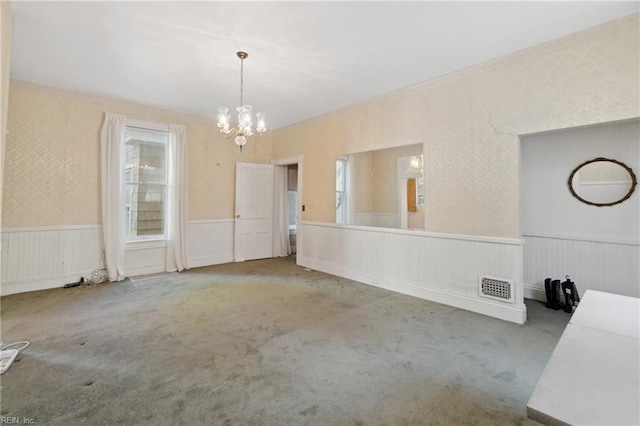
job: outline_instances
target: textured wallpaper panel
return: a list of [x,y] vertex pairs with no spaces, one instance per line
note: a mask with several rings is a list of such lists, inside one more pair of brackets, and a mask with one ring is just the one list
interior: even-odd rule
[[[4,1],[0,3],[0,64],[0,111],[0,204],[1,203],[3,191],[4,161],[6,141],[6,130],[8,115],[8,101],[10,74],[11,50],[13,28],[12,11],[12,6],[10,2]],[[0,216],[3,210],[0,205]]]
[[309,206],[303,217],[306,221],[333,222],[332,164],[336,155],[424,142],[425,168],[425,197],[426,231],[519,238],[519,135],[535,132],[594,124],[640,116],[639,76],[639,14],[624,18],[537,46],[406,89],[274,131],[274,153],[286,152],[287,156],[304,154],[304,185],[303,202]]
[[242,154],[234,143],[222,137],[213,122],[151,107],[108,98],[86,95],[15,80],[11,84],[5,166],[5,182],[3,202],[3,227],[101,224],[100,179],[100,132],[105,111],[120,113],[128,116],[186,125],[188,142],[188,180],[189,218],[193,220],[233,218],[234,212],[235,184],[235,161],[269,162],[271,154],[270,134],[248,142]]
[[401,157],[418,156],[422,154],[422,146],[416,145],[397,148],[381,150],[373,152],[372,161],[372,172],[373,176],[372,189],[372,208],[370,212],[389,214],[396,214],[398,202],[397,165],[397,158]]

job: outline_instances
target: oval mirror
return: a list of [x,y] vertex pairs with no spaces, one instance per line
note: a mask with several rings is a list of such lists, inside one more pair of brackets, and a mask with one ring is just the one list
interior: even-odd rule
[[568,185],[571,192],[577,199],[587,204],[597,206],[612,206],[623,202],[631,196],[637,184],[636,177],[631,168],[621,162],[615,160],[600,157],[583,163],[576,167],[571,174],[568,181]]

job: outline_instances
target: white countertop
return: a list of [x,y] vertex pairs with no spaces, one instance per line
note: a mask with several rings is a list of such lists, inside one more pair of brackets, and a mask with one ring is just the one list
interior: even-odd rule
[[577,309],[562,335],[527,405],[527,414],[531,418],[545,424],[600,425],[640,425],[640,299],[587,290]]
[[635,338],[640,338],[640,299],[632,297],[617,295],[588,289],[576,312],[572,316],[570,323]]

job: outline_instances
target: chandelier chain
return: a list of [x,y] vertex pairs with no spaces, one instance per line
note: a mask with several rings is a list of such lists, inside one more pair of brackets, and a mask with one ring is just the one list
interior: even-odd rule
[[241,64],[240,83],[240,106],[243,106],[243,66],[244,60],[245,59],[241,58]]

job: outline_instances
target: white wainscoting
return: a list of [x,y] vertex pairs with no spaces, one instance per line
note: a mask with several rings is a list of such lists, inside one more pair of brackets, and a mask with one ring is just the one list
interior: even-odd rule
[[550,278],[563,280],[567,274],[576,283],[580,295],[588,289],[635,297],[640,297],[640,243],[576,237],[525,233],[523,237],[523,261],[525,292],[525,297],[543,301],[546,299],[544,291],[544,278]]
[[[313,222],[303,222],[298,230],[304,242],[299,251],[297,259],[299,265],[329,273],[398,292],[457,307],[513,322],[522,323],[526,320],[526,307],[524,303],[522,281],[522,247],[519,239],[466,236],[413,231],[354,226],[346,226]],[[515,304],[479,297],[478,283],[479,277],[484,275],[514,281]]]
[[190,221],[188,229],[188,260],[190,268],[233,262],[234,258],[234,219],[225,219],[223,220],[208,220]]
[[67,283],[78,281],[83,276],[88,276],[92,270],[100,267],[102,251],[102,227],[98,225],[83,226],[8,228],[2,229],[2,271],[0,291],[1,295],[59,287]]
[[125,272],[125,277],[153,274],[165,272],[166,268],[166,241],[162,240],[160,241],[149,241],[130,243],[126,244],[125,255],[125,262],[124,266]]
[[[102,228],[99,224],[85,226],[61,226],[18,228],[2,228],[2,260],[0,295],[2,295],[60,287],[67,283],[79,281],[80,277],[88,277],[94,269],[102,267]],[[223,220],[211,220],[191,221],[188,226],[187,246],[189,267],[195,267],[233,262],[233,218]],[[128,244],[125,256],[125,273],[128,277],[161,272],[165,271],[166,244],[160,241]]]

